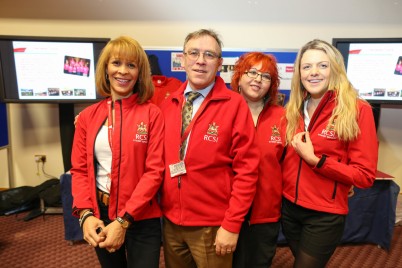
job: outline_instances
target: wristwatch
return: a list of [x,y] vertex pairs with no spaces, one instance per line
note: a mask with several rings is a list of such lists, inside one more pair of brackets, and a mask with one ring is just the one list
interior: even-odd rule
[[117,217],[116,219],[121,225],[124,229],[127,229],[130,225],[131,223],[126,219],[121,217]]

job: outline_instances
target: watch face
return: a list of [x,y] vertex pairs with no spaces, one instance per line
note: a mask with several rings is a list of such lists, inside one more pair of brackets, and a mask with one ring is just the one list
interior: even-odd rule
[[117,217],[116,220],[121,224],[124,229],[125,227],[125,229],[129,227],[129,222],[126,220],[120,217]]

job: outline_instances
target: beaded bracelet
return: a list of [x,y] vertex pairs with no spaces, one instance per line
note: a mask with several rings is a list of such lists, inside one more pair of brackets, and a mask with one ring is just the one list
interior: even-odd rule
[[89,210],[87,211],[81,216],[79,220],[80,228],[82,229],[84,222],[87,218],[94,215],[92,211]]

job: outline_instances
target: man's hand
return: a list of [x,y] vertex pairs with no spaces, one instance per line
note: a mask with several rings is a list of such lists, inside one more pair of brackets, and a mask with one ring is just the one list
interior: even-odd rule
[[233,233],[226,230],[221,227],[220,227],[217,232],[215,242],[216,250],[216,254],[222,256],[226,254],[230,254],[234,252],[236,248],[237,242],[239,235],[238,233]]

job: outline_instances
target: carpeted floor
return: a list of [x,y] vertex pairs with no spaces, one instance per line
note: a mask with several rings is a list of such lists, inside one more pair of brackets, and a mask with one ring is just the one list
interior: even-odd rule
[[99,267],[97,259],[94,251],[87,243],[78,243],[71,246],[64,238],[64,225],[62,215],[47,215],[36,218],[26,222],[21,219],[26,215],[23,213],[17,216],[13,215],[0,217],[0,251],[1,267],[7,267],[36,268],[43,267],[50,268],[55,267],[59,268],[90,267]]
[[[26,222],[22,220],[25,214],[23,213],[17,216],[0,216],[0,259],[1,267],[28,268],[39,268],[43,267],[50,268],[65,268],[100,267],[93,249],[85,243],[74,243],[73,245],[64,239],[64,228],[62,215],[47,215],[36,218]],[[363,268],[367,267],[372,268],[393,268],[402,267],[402,226],[395,227],[391,248],[389,252],[374,245],[344,245],[339,247],[331,259],[328,268]],[[277,253],[273,262],[273,268],[291,268],[294,260],[287,246],[278,247]],[[160,267],[165,268],[162,255]]]

